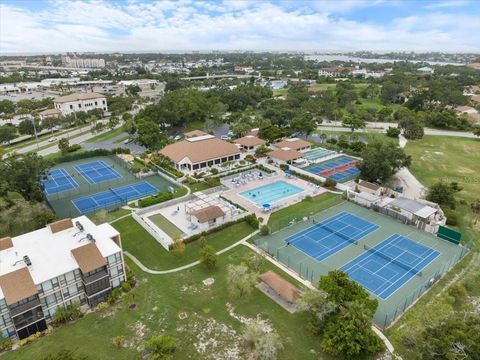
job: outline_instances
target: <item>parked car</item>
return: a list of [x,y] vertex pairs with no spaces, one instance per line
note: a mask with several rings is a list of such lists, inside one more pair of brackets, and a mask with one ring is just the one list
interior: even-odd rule
[[132,138],[128,138],[123,141],[124,144],[128,144],[132,142],[134,140]]

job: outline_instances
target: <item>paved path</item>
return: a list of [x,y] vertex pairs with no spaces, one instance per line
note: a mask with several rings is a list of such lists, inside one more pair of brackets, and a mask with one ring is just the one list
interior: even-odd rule
[[[459,131],[445,130],[429,128],[424,128],[425,135],[444,136],[460,137],[473,138],[477,137],[471,132]],[[398,123],[380,122],[366,122],[366,129],[359,129],[354,132],[358,133],[377,132],[385,133],[388,127],[397,127]],[[342,127],[341,122],[337,121],[333,121],[331,122],[327,122],[320,124],[317,128],[317,130],[335,131],[344,132],[351,132],[350,128]]]
[[[396,186],[403,187],[403,194],[411,198],[422,198],[425,196],[427,189],[409,170],[408,168],[402,168],[394,175],[394,181]],[[399,135],[399,146],[403,149],[407,143],[407,139],[403,135]]]

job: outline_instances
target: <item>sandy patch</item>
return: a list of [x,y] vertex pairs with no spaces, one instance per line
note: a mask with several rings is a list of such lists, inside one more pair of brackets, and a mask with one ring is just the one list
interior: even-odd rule
[[269,321],[265,320],[260,317],[260,313],[259,315],[258,313],[256,318],[249,318],[239,315],[235,313],[234,308],[230,303],[226,303],[226,305],[229,315],[234,318],[238,321],[245,325],[248,325],[254,322],[261,324],[262,330],[267,333],[272,332],[273,328]]
[[182,332],[187,332],[194,335],[194,339],[193,344],[196,350],[201,356],[202,359],[214,359],[231,360],[242,359],[241,350],[241,336],[231,326],[217,322],[215,319],[202,317],[196,314],[192,314],[187,325],[177,327],[177,331]]

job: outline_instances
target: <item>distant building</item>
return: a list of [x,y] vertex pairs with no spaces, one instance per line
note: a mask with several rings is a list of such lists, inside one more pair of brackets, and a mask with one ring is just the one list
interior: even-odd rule
[[480,124],[480,113],[474,108],[470,106],[460,106],[456,108],[455,109],[456,114],[460,116],[462,115],[466,115],[471,122],[476,125],[476,124]]
[[105,66],[105,60],[100,58],[83,58],[71,57],[67,55],[68,56],[62,56],[62,65],[66,67],[75,68],[104,68]]
[[330,67],[326,68],[323,68],[318,71],[318,76],[329,77],[342,77],[351,74],[354,69],[355,68],[347,67]]
[[86,215],[73,219],[65,219],[52,223],[41,229],[12,238],[8,237],[0,239],[0,336],[23,339],[39,331],[44,331],[58,309],[76,303],[93,307],[106,300],[111,290],[126,280],[120,234],[110,224],[95,225]]
[[108,111],[107,102],[106,96],[101,94],[95,93],[76,93],[64,96],[57,98],[53,100],[54,108],[61,111],[62,115],[67,115],[76,112],[93,110],[94,109],[101,109],[104,111]]
[[234,70],[236,72],[241,72],[250,73],[254,71],[254,70],[253,66],[243,66],[235,65]]
[[417,72],[421,74],[430,75],[434,73],[434,69],[433,69],[430,67],[423,67],[418,69],[417,68]]
[[480,63],[476,62],[478,63],[471,63],[467,65],[467,67],[475,69],[480,70]]

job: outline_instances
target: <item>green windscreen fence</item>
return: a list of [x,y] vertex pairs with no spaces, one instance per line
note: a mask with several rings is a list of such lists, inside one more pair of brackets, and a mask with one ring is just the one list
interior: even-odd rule
[[445,240],[449,241],[453,243],[458,244],[460,243],[462,234],[459,232],[448,228],[443,226],[439,226],[439,230],[438,231],[437,236]]

